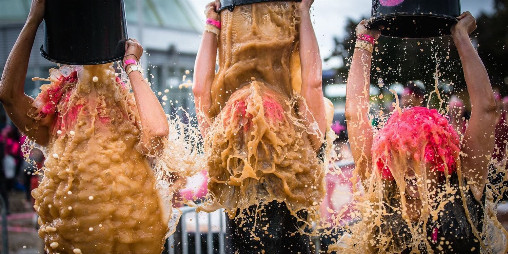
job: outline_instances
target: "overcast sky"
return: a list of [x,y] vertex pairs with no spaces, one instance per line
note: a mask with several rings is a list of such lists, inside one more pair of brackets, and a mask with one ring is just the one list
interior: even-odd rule
[[[327,57],[334,47],[333,36],[344,37],[344,28],[347,18],[351,18],[358,19],[363,16],[370,16],[372,0],[315,0],[313,7],[312,14],[314,26],[321,52],[322,58]],[[478,16],[482,12],[492,12],[493,0],[461,0],[462,11],[470,10],[474,16]],[[200,15],[205,23],[204,10],[204,6],[211,0],[187,0],[192,2],[195,9]],[[324,68],[340,65],[340,62],[331,61],[325,64]]]

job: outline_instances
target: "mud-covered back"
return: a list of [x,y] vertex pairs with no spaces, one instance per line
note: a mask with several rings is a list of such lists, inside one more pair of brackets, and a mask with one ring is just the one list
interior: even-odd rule
[[275,2],[271,3],[261,3],[234,7],[233,11],[225,10],[221,12],[222,29],[219,39],[219,71],[215,78],[212,88],[212,107],[210,111],[210,117],[216,117],[233,92],[250,82],[254,77],[257,81],[262,81],[273,89],[291,98],[294,88],[298,93],[301,86],[299,48],[299,34],[298,30],[299,18],[297,10],[299,3],[289,2]]

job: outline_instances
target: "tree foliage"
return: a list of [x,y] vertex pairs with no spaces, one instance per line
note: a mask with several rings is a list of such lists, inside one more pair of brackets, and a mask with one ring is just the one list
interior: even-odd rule
[[[382,36],[379,40],[373,58],[371,83],[376,84],[381,80],[386,84],[398,82],[404,84],[411,80],[419,80],[423,81],[428,91],[433,90],[437,79],[441,83],[452,84],[456,89],[461,90],[465,88],[465,83],[459,57],[456,49],[450,36],[439,37],[427,39],[409,39],[391,38]],[[477,18],[478,28],[473,35],[473,42],[478,48],[479,53],[491,77],[493,86],[497,87],[503,94],[508,94],[508,85],[504,83],[508,81],[508,0],[495,0],[495,12],[491,14],[482,14]],[[336,48],[331,56],[341,57],[346,64],[336,70],[338,82],[346,82],[349,65],[353,53],[355,40],[355,27],[361,21],[349,19],[345,28],[347,36],[341,39],[336,38]]]

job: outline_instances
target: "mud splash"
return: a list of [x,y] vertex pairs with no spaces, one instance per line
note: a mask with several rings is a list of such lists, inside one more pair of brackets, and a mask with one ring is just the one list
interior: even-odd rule
[[285,2],[276,2],[272,3],[262,3],[235,7],[234,11],[221,11],[222,30],[219,39],[219,54],[218,58],[219,70],[213,82],[211,98],[214,103],[209,114],[211,118],[216,117],[234,92],[238,89],[251,83],[252,78],[263,82],[272,89],[289,97],[301,90],[301,80],[299,50],[299,37],[298,26],[299,22],[298,4]]
[[209,188],[213,200],[232,212],[238,208],[245,209],[252,205],[269,202],[275,200],[286,203],[290,211],[308,210],[312,215],[317,216],[317,207],[324,193],[323,178],[324,172],[316,153],[311,147],[305,127],[302,123],[294,122],[299,118],[291,102],[268,88],[263,83],[254,80],[250,85],[238,90],[230,99],[212,127],[206,140],[210,181]]
[[[499,193],[504,191],[503,183],[506,179],[504,167],[492,159],[489,168],[489,180],[502,172],[503,180],[497,183],[487,181],[482,200],[475,200],[471,185],[474,181],[467,181],[463,176],[460,157],[460,147],[463,140],[463,132],[456,130],[445,117],[448,95],[442,93],[440,83],[441,72],[440,60],[435,53],[436,66],[434,76],[433,90],[426,96],[428,100],[434,99],[437,110],[426,110],[428,114],[418,114],[412,117],[409,109],[400,108],[397,97],[388,121],[383,121],[374,132],[374,143],[372,151],[373,164],[365,179],[361,182],[352,177],[354,190],[352,219],[342,229],[344,233],[339,236],[329,251],[352,253],[456,253],[460,252],[489,253],[506,253],[508,234],[496,218],[496,208],[500,198]],[[340,212],[333,224],[340,225],[341,217]],[[397,121],[404,115],[409,118],[404,121]],[[365,75],[368,78],[366,66],[363,62]],[[433,52],[441,49],[434,47]]]
[[37,118],[53,117],[55,122],[51,135],[50,144],[45,148],[46,159],[43,179],[38,188],[32,192],[35,199],[35,208],[39,216],[39,234],[45,243],[45,248],[48,253],[157,253],[162,250],[163,241],[168,230],[169,210],[170,206],[164,205],[156,187],[156,177],[150,166],[150,162],[135,148],[138,144],[140,132],[139,118],[133,95],[129,90],[129,85],[125,83],[116,75],[112,65],[73,67],[66,66],[51,70],[50,84],[41,87],[42,91],[34,102],[36,110],[32,115]]
[[299,50],[299,25],[298,3],[274,2],[239,6],[232,11],[222,11],[221,16],[223,27],[219,39],[219,70],[213,82],[211,97],[213,104],[208,115],[213,121],[205,139],[205,150],[208,157],[210,204],[203,209],[212,210],[222,207],[229,211],[232,218],[238,209],[246,209],[252,205],[267,204],[274,200],[285,203],[290,211],[296,216],[298,211],[306,210],[310,215],[304,220],[318,218],[319,204],[324,195],[324,169],[308,138],[308,126],[305,126],[301,113],[305,104],[299,93],[301,89],[301,80]]

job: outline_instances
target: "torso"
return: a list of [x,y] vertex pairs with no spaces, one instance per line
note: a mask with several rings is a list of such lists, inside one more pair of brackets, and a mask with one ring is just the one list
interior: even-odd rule
[[[78,248],[84,253],[160,253],[167,227],[159,197],[155,185],[155,179],[152,171],[144,156],[134,149],[139,140],[139,130],[133,97],[115,78],[113,69],[99,66],[82,73],[99,76],[99,82],[93,82],[91,77],[83,75],[74,85],[67,84],[53,113],[55,117],[51,139],[48,146],[43,179],[40,185],[33,193],[41,226],[39,233],[46,243],[46,247],[62,253]],[[53,242],[58,242],[58,247],[54,248],[48,247]]]

